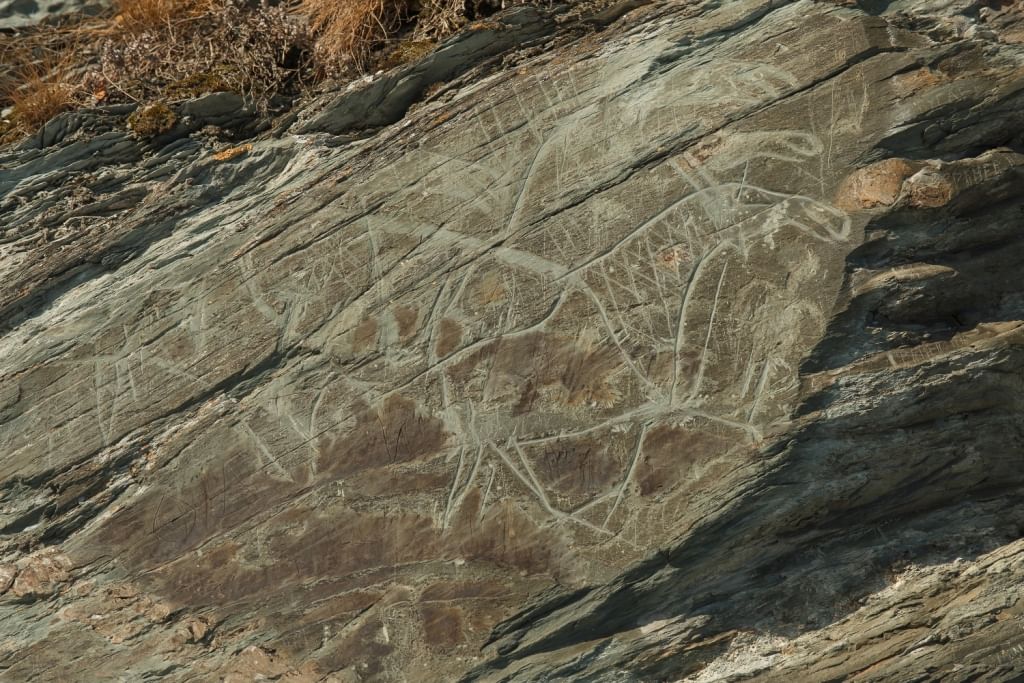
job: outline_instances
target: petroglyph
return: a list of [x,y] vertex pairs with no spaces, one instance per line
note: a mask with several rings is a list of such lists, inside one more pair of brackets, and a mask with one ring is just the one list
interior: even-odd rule
[[[610,94],[587,104],[588,77],[573,71],[552,82],[535,81],[529,96],[545,98],[542,116],[513,84],[510,109],[480,115],[463,152],[423,144],[374,181],[372,194],[360,196],[355,218],[271,262],[302,266],[284,281],[264,270],[251,251],[239,260],[248,306],[276,329],[279,350],[304,343],[354,365],[346,380],[362,385],[371,411],[404,394],[436,386],[437,405],[423,408],[442,418],[450,437],[444,445],[451,483],[440,501],[439,525],[448,530],[460,517],[458,510],[473,497],[479,519],[500,488],[518,488],[555,523],[605,534],[625,524],[644,455],[644,437],[650,427],[698,418],[748,444],[757,443],[766,424],[783,417],[796,386],[794,376],[799,342],[824,325],[824,313],[811,302],[793,300],[792,292],[815,287],[827,251],[850,237],[850,221],[842,211],[812,196],[765,187],[763,169],[815,167],[826,147],[818,137],[802,130],[718,131],[702,137],[710,112],[726,103],[735,108],[763,107],[797,85],[799,79],[779,68],[731,60],[700,72],[684,61],[657,74],[650,63],[637,66],[637,73],[654,74],[636,97],[661,104],[644,108]],[[565,497],[540,472],[551,471],[551,456],[525,446],[553,438],[565,443],[603,429],[610,449],[579,452],[581,472],[602,472],[597,485]],[[275,397],[272,410],[299,440],[287,450],[315,450],[328,434],[344,440],[352,416],[336,409],[322,426]],[[688,129],[696,142],[646,170],[637,170],[595,193],[602,172]],[[420,302],[414,329],[383,314],[388,301],[411,295]],[[260,468],[290,478],[264,443],[247,432]],[[496,129],[516,158],[494,146]],[[324,472],[324,460],[310,457],[310,472]],[[583,182],[589,194],[573,200],[574,187]],[[303,253],[316,244],[318,255],[308,260]]]
[[[380,667],[362,678],[430,679],[408,662],[443,650],[452,663],[473,656],[488,630],[532,593],[556,583],[571,587],[606,581],[719,509],[729,482],[766,466],[758,449],[784,431],[802,397],[799,369],[833,317],[847,253],[861,240],[863,212],[897,207],[906,193],[920,209],[952,206],[955,180],[917,160],[886,175],[846,176],[871,153],[863,135],[892,127],[865,115],[866,102],[895,102],[880,55],[899,37],[853,19],[856,9],[758,2],[707,9],[651,5],[651,23],[618,25],[554,51],[518,54],[419,104],[399,123],[363,137],[282,136],[254,142],[253,152],[192,180],[155,185],[152,207],[82,257],[75,278],[40,293],[41,308],[1,338],[0,448],[11,491],[66,476],[31,502],[0,512],[8,528],[64,540],[81,566],[127,568],[189,611],[221,603],[283,615],[278,623],[296,652]],[[894,285],[886,278],[851,282],[855,296],[881,295]],[[876,361],[899,369],[921,361],[912,352],[880,351]],[[930,283],[931,271],[895,284]],[[213,187],[238,176],[242,188]],[[814,380],[824,386],[835,379],[824,370]]]
[[[654,55],[627,68],[612,52],[607,63],[509,85],[504,105],[481,112],[455,147],[425,142],[334,205],[340,216],[313,218],[304,234],[279,246],[270,241],[243,249],[221,279],[202,286],[216,297],[198,296],[178,314],[189,332],[190,355],[168,359],[162,347],[138,352],[157,376],[201,391],[215,383],[203,368],[231,350],[209,348],[210,329],[232,320],[262,320],[264,349],[310,348],[340,363],[338,372],[314,389],[296,388],[287,374],[254,396],[263,413],[245,409],[236,427],[259,471],[296,484],[293,454],[303,451],[311,475],[323,472],[318,449],[326,437],[341,439],[359,423],[340,401],[357,385],[371,413],[396,397],[436,387],[436,403],[419,408],[442,419],[452,437],[443,445],[451,484],[440,498],[440,525],[449,529],[476,490],[480,516],[502,487],[518,487],[555,522],[602,533],[636,495],[635,473],[643,460],[645,429],[698,417],[753,444],[767,424],[785,415],[800,339],[813,336],[825,319],[817,305],[792,296],[822,278],[819,252],[849,239],[850,222],[843,212],[812,196],[765,185],[764,170],[798,172],[817,166],[826,145],[805,130],[727,130],[719,111],[764,108],[798,86],[799,79],[782,68],[739,59],[705,64],[697,57]],[[525,447],[545,439],[573,440],[593,430],[605,430],[609,450],[565,450],[597,485],[559,495],[539,472],[552,472],[549,455]],[[121,358],[94,380],[100,447],[109,446],[124,400],[145,404],[134,365]],[[647,168],[629,164],[684,136],[694,141]],[[272,419],[282,433],[269,445],[249,422]],[[400,298],[409,311],[394,321],[384,308]],[[242,371],[261,356],[235,365]]]
[[[553,135],[533,136],[540,149],[531,158],[522,192],[514,197],[500,242],[485,243],[440,228],[427,237],[490,259],[491,269],[478,287],[493,293],[497,281],[516,283],[523,277],[535,278],[531,299],[546,316],[518,329],[503,324],[517,308],[513,297],[500,296],[503,319],[487,328],[506,331],[459,345],[464,335],[452,318],[430,313],[424,326],[431,343],[431,362],[413,381],[439,374],[445,415],[460,425],[453,433],[473,436],[461,445],[443,517],[446,527],[486,460],[507,470],[555,520],[576,519],[554,511],[546,486],[533,474],[530,458],[515,446],[522,430],[531,428],[521,420],[484,420],[464,407],[484,405],[499,412],[527,403],[610,411],[642,411],[648,424],[697,414],[758,441],[764,424],[785,414],[779,407],[796,390],[793,328],[812,332],[824,324],[825,315],[811,304],[793,304],[790,292],[811,287],[821,275],[814,254],[817,245],[839,245],[850,237],[850,219],[840,210],[814,197],[771,190],[749,181],[759,164],[798,165],[814,163],[825,150],[822,141],[808,132],[780,130],[717,135],[654,169],[669,203],[632,226],[583,225],[594,234],[572,233],[557,217],[543,223],[543,250],[521,236],[517,216],[535,190],[535,178],[549,178],[547,165],[555,165],[555,184],[564,187],[564,158],[578,157],[586,127],[560,121]],[[615,485],[582,502],[584,509],[599,501],[611,501],[605,525],[631,491],[632,474],[642,457],[643,433],[631,436],[632,454]],[[445,284],[438,295],[446,301],[444,310],[479,311],[479,301],[466,301],[466,285],[477,265],[472,264],[454,287]],[[464,370],[487,363],[484,383],[465,382]],[[579,351],[558,360],[560,346],[582,350],[602,337],[595,357]],[[583,254],[584,259],[559,263],[535,255]],[[557,381],[535,362],[538,357],[561,368]],[[573,373],[592,373],[597,379],[574,385]],[[515,356],[521,367],[506,369],[502,354]],[[808,257],[805,263],[792,266],[779,257]],[[794,242],[801,248],[780,255],[779,245]],[[599,328],[575,328],[573,320],[596,322]],[[783,275],[782,281],[764,280],[766,270]],[[724,84],[736,98],[736,80],[725,79]],[[566,230],[560,247],[550,233]],[[645,128],[632,119],[632,131]]]

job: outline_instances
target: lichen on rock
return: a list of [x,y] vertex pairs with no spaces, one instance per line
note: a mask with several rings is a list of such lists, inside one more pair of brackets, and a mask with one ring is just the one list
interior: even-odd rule
[[178,121],[177,115],[166,103],[156,102],[142,106],[130,115],[127,120],[128,127],[134,134],[142,138],[152,138],[169,132]]

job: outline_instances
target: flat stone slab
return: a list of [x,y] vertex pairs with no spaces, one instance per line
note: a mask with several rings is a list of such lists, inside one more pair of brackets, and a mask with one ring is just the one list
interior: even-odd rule
[[[909,487],[927,442],[954,468],[950,430],[908,438],[912,425],[983,403],[984,394],[1011,397],[1020,299],[1008,274],[1015,246],[987,269],[951,257],[1015,238],[1007,218],[972,233],[949,217],[1012,204],[1022,162],[1009,131],[1021,121],[1021,62],[1015,48],[966,39],[937,40],[903,21],[829,3],[743,0],[724,4],[639,6],[596,32],[519,59],[411,110],[409,97],[434,77],[397,76],[363,96],[343,95],[277,139],[264,137],[229,155],[186,136],[161,149],[145,148],[118,129],[90,139],[80,134],[0,156],[4,333],[0,340],[0,613],[0,658],[13,679],[255,680],[453,680],[461,676],[553,680],[560,676],[675,675],[714,660],[742,629],[801,628],[822,616],[808,605],[754,619],[759,604],[788,605],[833,566],[842,586],[814,604],[868,594],[896,551],[878,540],[877,571],[833,544],[812,556],[820,524],[845,542],[863,538],[857,505],[902,520],[933,510],[941,485],[982,506],[981,471],[1006,471],[1011,455],[971,460],[957,476]],[[370,101],[382,103],[379,133],[347,143],[330,138],[364,119]],[[931,257],[910,226],[942,225],[950,222]],[[917,553],[926,538],[894,526],[889,532]],[[951,378],[973,371],[979,395]],[[643,658],[653,649],[666,653],[662,670]],[[969,536],[966,511],[949,527]],[[423,69],[446,67],[444,47]],[[992,407],[991,433],[1009,423]],[[609,665],[580,656],[607,650]],[[974,286],[950,285],[961,271]]]

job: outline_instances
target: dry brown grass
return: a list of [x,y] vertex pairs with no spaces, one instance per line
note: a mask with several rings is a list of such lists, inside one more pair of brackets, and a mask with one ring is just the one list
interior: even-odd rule
[[214,84],[246,96],[266,108],[277,93],[295,89],[306,68],[307,29],[282,6],[255,5],[244,0],[122,0],[122,11],[116,19],[118,30],[104,41],[100,60],[94,76],[129,98],[142,101],[169,95],[165,90],[174,87],[183,94],[190,94],[181,84]]
[[75,89],[71,85],[58,79],[40,76],[33,76],[24,82],[22,87],[15,91],[10,97],[13,107],[11,121],[11,129],[21,134],[29,134],[37,130],[44,124],[59,114],[76,106]]
[[371,53],[384,40],[398,30],[409,17],[410,3],[406,0],[302,0],[302,10],[308,17],[310,29],[316,37],[314,54],[323,71],[330,73],[352,66],[363,70],[368,64]]
[[75,68],[76,62],[75,55],[81,52],[79,32],[73,28],[54,27],[49,30],[32,30],[24,33],[0,36],[0,108],[12,110],[0,123],[0,138],[7,140],[30,134],[56,115],[80,105],[86,100],[85,93],[76,85]]
[[417,18],[416,33],[418,38],[441,39],[455,32],[461,28],[468,22],[469,18],[464,0],[421,0],[419,13]]
[[[466,0],[301,0],[301,10],[308,18],[310,29],[315,38],[315,61],[321,74],[335,76],[350,70],[362,71],[381,66],[388,67],[404,61],[402,55],[392,54],[404,50],[407,46],[433,43],[454,33],[467,23],[476,10],[467,10]],[[484,2],[468,2],[470,8],[476,8]]]
[[111,13],[100,18],[73,18],[60,25],[39,25],[13,35],[0,34],[0,110],[10,110],[0,122],[0,137],[6,140],[33,132],[56,113],[85,104],[133,101],[139,103],[192,97],[213,90],[233,90],[266,109],[278,92],[297,92],[307,65],[307,32],[301,21],[281,6],[254,4],[246,0],[117,0]]
[[75,107],[97,103],[173,101],[217,90],[233,90],[267,110],[279,94],[292,96],[327,77],[345,79],[371,69],[391,67],[421,58],[443,39],[478,17],[479,7],[494,3],[490,0],[322,0],[290,0],[271,6],[264,0],[115,0],[112,12],[101,17],[72,17],[59,24],[44,24],[15,34],[0,34],[0,110],[10,110],[0,122],[0,140],[32,133],[56,114]]
[[114,29],[132,35],[136,35],[154,31],[173,30],[176,25],[197,19],[215,9],[215,2],[211,0],[118,0],[114,4],[115,11],[114,22]]

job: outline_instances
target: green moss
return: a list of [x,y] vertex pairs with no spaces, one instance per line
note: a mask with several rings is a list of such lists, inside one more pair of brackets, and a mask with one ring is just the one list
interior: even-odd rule
[[128,128],[138,136],[145,138],[154,137],[165,133],[171,130],[177,121],[177,115],[165,103],[158,102],[141,107],[128,117]]

